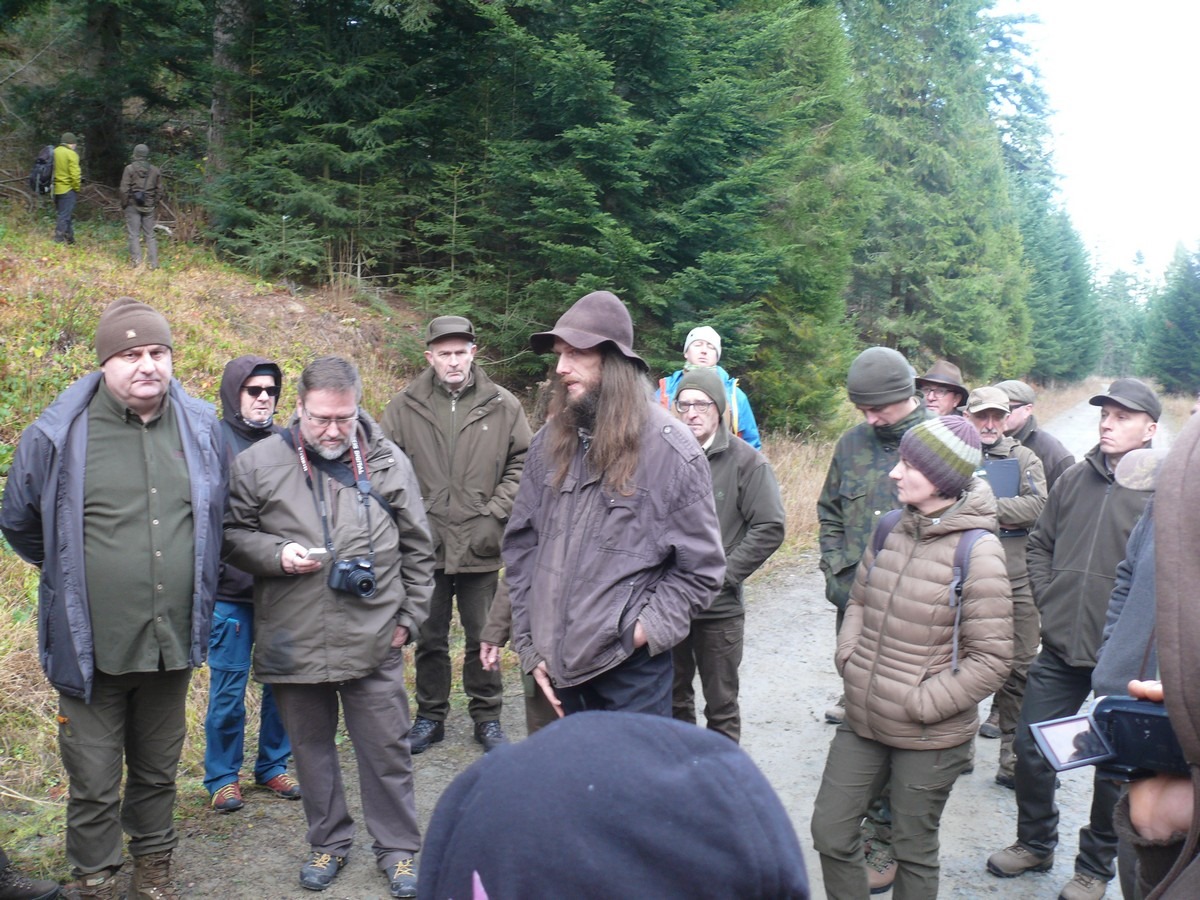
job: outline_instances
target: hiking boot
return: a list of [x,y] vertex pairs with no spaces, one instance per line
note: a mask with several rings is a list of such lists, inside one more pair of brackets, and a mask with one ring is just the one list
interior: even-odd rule
[[314,851],[309,862],[304,865],[301,870],[299,880],[301,886],[306,889],[316,891],[322,891],[329,887],[340,870],[346,863],[346,857],[333,855]]
[[216,811],[224,813],[238,810],[243,807],[244,803],[238,782],[232,782],[221,787],[212,795],[211,802],[212,808]]
[[1015,791],[1015,775],[1000,769],[995,776],[995,783],[1007,789]]
[[444,740],[444,722],[432,720],[417,715],[409,734],[410,748],[411,754],[416,755],[425,751],[433,744]]
[[1002,850],[992,854],[987,860],[987,868],[990,873],[998,877],[1009,878],[1021,875],[1028,871],[1045,872],[1052,868],[1054,860],[1053,852],[1040,858],[1018,842]]
[[59,886],[56,882],[44,880],[34,880],[24,877],[11,865],[6,865],[0,872],[0,900],[49,900],[59,895]]
[[60,895],[67,900],[118,900],[122,895],[118,889],[117,868],[112,868],[82,876],[75,881],[65,884],[61,889]]
[[994,703],[987,718],[979,727],[978,734],[982,737],[989,739],[995,739],[1000,738],[1001,734],[999,723],[999,713]]
[[843,723],[845,716],[845,695],[843,694],[836,702],[835,704],[825,710],[824,717],[827,723],[837,725]]
[[882,844],[870,841],[865,846],[869,890],[872,895],[883,893],[891,889],[897,870],[897,864],[890,851],[890,845]]
[[1059,900],[1100,900],[1106,895],[1107,881],[1091,874],[1077,871],[1072,878],[1063,888],[1059,895]]
[[474,739],[483,746],[485,753],[489,752],[502,745],[509,742],[498,721],[489,721],[476,723],[474,727]]
[[134,857],[134,869],[127,900],[179,900],[180,896],[170,878],[170,866],[172,850]]
[[390,896],[397,898],[415,898],[417,894],[417,878],[414,857],[409,857],[400,860],[390,867],[387,873],[390,884]]
[[294,777],[285,772],[275,776],[267,781],[258,783],[263,787],[270,790],[283,799],[292,800],[298,800],[302,798],[302,792],[301,787]]

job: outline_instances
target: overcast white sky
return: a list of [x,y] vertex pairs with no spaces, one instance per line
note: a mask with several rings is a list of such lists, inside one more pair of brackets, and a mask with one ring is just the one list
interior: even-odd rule
[[1055,159],[1066,207],[1091,254],[1100,279],[1116,268],[1132,270],[1136,252],[1145,255],[1147,276],[1160,279],[1180,242],[1193,253],[1200,242],[1200,120],[1197,116],[1197,91],[1200,86],[1200,3],[1183,0],[998,0],[995,11],[1036,15],[1043,23],[1026,28],[1054,111]]

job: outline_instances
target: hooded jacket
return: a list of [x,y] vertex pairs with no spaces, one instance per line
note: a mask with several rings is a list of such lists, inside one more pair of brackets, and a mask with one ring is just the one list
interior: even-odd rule
[[[838,639],[836,665],[844,680],[846,721],[858,736],[900,749],[943,749],[973,739],[978,725],[977,704],[1002,685],[1010,671],[1012,652],[1012,602],[1001,542],[991,534],[979,538],[972,547],[957,623],[950,588],[955,551],[964,531],[977,528],[993,530],[997,527],[995,501],[989,487],[973,478],[963,497],[936,519],[907,507],[877,555],[869,547],[858,569]],[[956,630],[959,670],[951,668]]]
[[[495,384],[478,364],[471,364],[472,383],[461,391],[458,401],[452,401],[437,381],[432,367],[425,370],[391,400],[381,419],[382,431],[408,456],[416,472],[434,544],[438,567],[449,574],[496,571],[501,567],[500,542],[514,501],[532,434],[522,406],[510,392]],[[457,426],[453,444],[447,445],[437,404],[449,404]]]
[[1153,491],[1129,489],[1116,483],[1097,444],[1082,460],[1066,471],[1051,490],[1044,511],[1030,535],[1026,554],[1034,599],[1040,614],[1043,649],[1051,650],[1070,666],[1094,667],[1118,564],[1124,558],[1128,538]]
[[[395,520],[373,496],[365,508],[358,488],[342,484],[314,466],[310,490],[293,444],[280,434],[258,442],[237,457],[232,470],[224,542],[225,559],[254,576],[255,629],[254,672],[257,680],[267,683],[326,683],[358,679],[371,673],[386,659],[396,625],[407,627],[412,641],[427,616],[432,593],[434,557],[416,478],[406,457],[391,443],[365,411],[359,410],[358,440],[364,449],[370,485],[396,512]],[[338,559],[367,557],[373,542],[377,591],[367,599],[328,587],[331,558],[317,572],[301,576],[284,575],[279,557],[284,546],[293,540],[306,547],[324,547],[325,538],[313,491],[324,497],[333,546]],[[294,441],[299,436],[294,417],[289,430]]]
[[[71,385],[23,432],[7,481],[0,518],[0,528],[17,554],[41,569],[38,616],[40,660],[48,679],[60,692],[90,702],[95,666],[93,636],[86,587],[83,512],[88,433],[87,407],[102,381],[102,372],[94,372]],[[169,385],[170,410],[177,418],[190,483],[195,549],[189,664],[199,667],[206,657],[219,568],[222,512],[225,496],[224,442],[211,404],[188,396],[175,378]]]
[[589,466],[581,443],[561,486],[555,486],[555,465],[544,457],[546,427],[534,437],[504,540],[503,554],[513,611],[512,642],[526,673],[544,661],[555,686],[577,686],[621,664],[632,654],[634,623],[641,620],[651,656],[669,650],[689,633],[691,619],[711,605],[724,577],[725,565],[708,464],[698,443],[688,429],[657,406],[649,403],[632,494],[614,493]]
[[[220,389],[222,412],[221,426],[225,439],[227,462],[231,466],[235,457],[258,441],[283,432],[283,428],[273,422],[266,427],[260,428],[247,423],[241,416],[241,387],[256,367],[265,366],[273,367],[276,384],[282,389],[283,383],[282,371],[276,363],[263,357],[247,355],[233,360],[225,366]],[[253,577],[228,563],[222,562],[217,597],[221,601],[249,603],[253,600]],[[277,405],[282,396],[282,392],[276,399]]]
[[875,428],[864,421],[847,430],[837,442],[817,505],[820,551],[820,568],[826,578],[826,598],[840,609],[845,608],[857,566],[862,558],[880,516],[897,506],[896,485],[887,475],[899,460],[899,444],[907,430],[934,415],[919,401],[910,414],[891,426]]

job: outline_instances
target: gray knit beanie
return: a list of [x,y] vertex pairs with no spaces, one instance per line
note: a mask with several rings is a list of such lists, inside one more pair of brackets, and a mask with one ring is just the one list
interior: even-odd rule
[[920,423],[907,431],[901,441],[899,451],[901,459],[921,472],[944,497],[953,498],[960,496],[982,463],[980,434],[971,422],[961,416],[940,416]]
[[723,380],[714,367],[698,367],[685,372],[678,382],[673,401],[678,398],[679,394],[686,389],[698,390],[711,398],[716,403],[719,416],[724,417],[727,407],[727,397]]
[[851,401],[857,406],[882,406],[906,400],[914,395],[916,391],[914,370],[904,357],[894,349],[880,346],[865,349],[852,363],[847,378],[847,391]]
[[113,301],[102,313],[95,333],[95,344],[98,363],[102,364],[114,354],[133,347],[160,344],[173,349],[170,327],[164,317],[149,306],[129,297],[122,297]]

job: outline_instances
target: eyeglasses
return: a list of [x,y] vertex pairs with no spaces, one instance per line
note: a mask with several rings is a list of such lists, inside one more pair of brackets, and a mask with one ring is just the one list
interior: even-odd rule
[[264,391],[269,398],[275,398],[279,396],[281,389],[277,386],[246,386],[242,389],[254,399],[259,398]]
[[925,387],[924,392],[925,396],[929,398],[935,399],[949,395],[954,392],[950,388],[932,387]]
[[352,424],[357,421],[357,413],[349,416],[337,417],[315,416],[310,414],[307,409],[303,409],[303,416],[315,426],[321,429],[328,428],[331,424],[335,425],[340,429]]
[[716,404],[712,401],[676,401],[675,407],[678,412],[685,414],[692,410],[694,410],[700,413],[705,413]]

